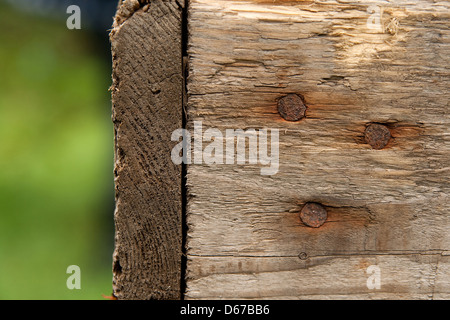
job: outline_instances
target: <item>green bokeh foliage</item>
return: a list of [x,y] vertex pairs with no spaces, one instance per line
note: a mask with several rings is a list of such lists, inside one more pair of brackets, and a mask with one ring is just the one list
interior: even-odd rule
[[[31,14],[19,13],[0,3],[0,231],[0,299],[103,299],[101,295],[111,295],[111,277],[113,187],[112,182],[113,144],[108,87],[110,83],[110,72],[108,63],[95,46],[96,39],[84,31],[66,29],[65,21],[45,19]],[[81,290],[68,290],[66,286],[66,268],[73,263],[81,267]]]

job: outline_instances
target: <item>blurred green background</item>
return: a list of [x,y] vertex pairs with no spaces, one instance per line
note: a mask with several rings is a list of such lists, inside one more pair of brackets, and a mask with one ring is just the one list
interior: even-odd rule
[[[109,88],[111,81],[111,63],[106,29],[102,25],[86,28],[82,18],[82,30],[67,30],[66,23],[67,15],[64,6],[56,7],[47,15],[44,9],[39,14],[23,1],[24,10],[8,1],[0,1],[0,246],[0,299],[103,299],[102,294],[110,296],[112,291],[113,214],[114,206],[113,165],[113,134]],[[81,269],[81,290],[69,290],[66,285],[68,265],[78,265]],[[111,26],[116,0],[104,13]],[[80,5],[82,11],[90,10]]]

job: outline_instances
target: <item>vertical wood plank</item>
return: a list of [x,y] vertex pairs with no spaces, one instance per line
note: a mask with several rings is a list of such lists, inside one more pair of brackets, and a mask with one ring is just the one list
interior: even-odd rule
[[181,1],[125,1],[120,2],[111,37],[113,60],[113,74],[112,97],[115,138],[115,185],[116,191],[115,232],[115,249],[113,259],[113,294],[120,299],[179,299],[181,295],[182,214],[181,166],[171,162],[171,133],[182,126],[182,98],[183,92],[182,57],[182,12]]

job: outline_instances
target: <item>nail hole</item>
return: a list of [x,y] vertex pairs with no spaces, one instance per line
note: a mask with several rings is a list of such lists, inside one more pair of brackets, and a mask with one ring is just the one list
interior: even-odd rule
[[301,252],[298,256],[300,260],[306,260],[308,257],[307,253],[303,252]]

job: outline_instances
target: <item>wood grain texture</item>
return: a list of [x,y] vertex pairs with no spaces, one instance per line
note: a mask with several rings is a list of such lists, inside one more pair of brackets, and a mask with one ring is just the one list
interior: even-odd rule
[[120,299],[179,299],[181,295],[182,215],[181,167],[173,164],[170,157],[172,144],[171,135],[174,130],[182,127],[182,101],[183,83],[182,66],[181,21],[182,9],[177,1],[127,1],[120,3],[111,37],[113,60],[113,83],[112,87],[113,117],[115,133],[115,172],[116,200],[115,223],[116,229],[113,262],[113,283],[114,295]]
[[[449,191],[450,145],[448,108],[450,32],[449,28],[450,2],[400,0],[391,2],[371,1],[225,1],[191,0],[189,7],[189,29],[188,128],[192,129],[195,121],[202,121],[204,128],[230,129],[267,128],[279,129],[279,172],[271,176],[260,175],[260,164],[194,164],[188,165],[187,187],[188,259],[186,299],[220,298],[323,299],[345,298],[386,299],[448,299],[450,295],[450,238]],[[305,118],[297,122],[284,121],[277,112],[277,99],[289,93],[302,94],[307,108]],[[329,218],[321,228],[309,228],[302,224],[298,214],[305,202],[319,202],[327,208]],[[385,148],[376,151],[364,142],[364,130],[369,123],[382,123],[389,127],[393,138]],[[381,270],[381,290],[370,290],[366,285],[368,265],[378,265]],[[381,26],[378,30],[368,28],[369,5],[382,7]],[[305,260],[298,259],[301,252]]]

